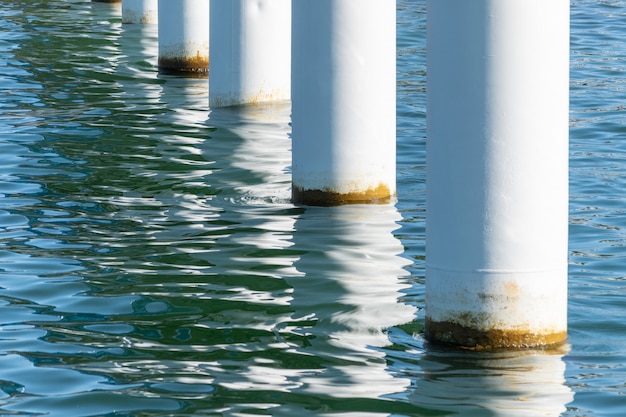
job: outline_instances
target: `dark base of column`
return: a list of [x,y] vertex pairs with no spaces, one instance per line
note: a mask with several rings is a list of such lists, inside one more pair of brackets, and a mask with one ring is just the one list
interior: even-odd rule
[[158,68],[160,73],[171,75],[180,75],[189,77],[208,78],[209,63],[208,59],[201,56],[190,58],[164,58],[160,57],[158,60]]
[[567,340],[567,331],[562,331],[539,333],[528,330],[479,329],[467,327],[454,322],[436,322],[426,318],[425,336],[428,341],[435,344],[449,345],[464,349],[475,350],[512,349],[541,348],[553,348],[563,345]]
[[386,204],[391,202],[393,196],[386,185],[381,184],[377,187],[361,192],[341,193],[330,190],[306,190],[296,186],[292,186],[292,201],[296,204],[315,206],[334,206],[352,204]]

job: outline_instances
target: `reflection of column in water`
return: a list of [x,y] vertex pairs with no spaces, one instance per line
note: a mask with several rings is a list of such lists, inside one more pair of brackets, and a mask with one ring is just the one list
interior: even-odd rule
[[[121,0],[90,0],[96,3],[95,5],[92,5],[94,13],[97,13],[99,17],[103,13],[107,13],[105,14],[111,13],[111,17],[116,18],[121,17],[122,5]],[[102,5],[97,3],[110,3]],[[106,17],[109,18],[109,16]]]
[[133,83],[138,84],[138,79],[147,78],[155,79],[157,74],[155,69],[158,50],[157,27],[150,25],[122,25],[123,30],[119,40],[120,49],[123,54],[121,59],[125,59],[124,65],[118,69],[120,74],[128,77],[129,84]]
[[413,404],[421,407],[435,410],[452,412],[464,417],[500,416],[505,417],[530,417],[545,416],[556,417],[566,410],[566,405],[573,400],[574,393],[565,385],[565,364],[562,359],[565,352],[555,351],[470,352],[447,350],[432,351],[421,360],[420,365],[423,377],[416,382],[416,388],[410,399]]
[[[262,398],[264,392],[285,393],[301,385],[297,380],[300,369],[286,369],[281,366],[282,359],[296,356],[282,351],[290,347],[287,343],[278,339],[277,323],[288,323],[291,318],[291,289],[284,279],[285,275],[298,275],[293,266],[298,254],[290,249],[294,245],[291,239],[296,215],[302,210],[293,207],[288,200],[289,175],[284,171],[290,160],[288,131],[289,105],[227,108],[212,110],[208,123],[215,128],[200,146],[205,160],[213,160],[204,181],[218,191],[206,205],[203,211],[197,211],[197,227],[206,230],[202,240],[214,239],[214,244],[206,246],[208,250],[191,254],[194,258],[203,260],[209,266],[202,276],[206,293],[198,296],[219,307],[219,314],[213,314],[196,325],[221,330],[232,335],[234,340],[214,348],[232,353],[218,363],[209,363],[207,367],[214,379],[213,384],[220,387],[228,403],[229,393],[257,390]],[[229,415],[236,415],[239,408],[251,409],[251,405],[237,402],[229,405]],[[276,201],[274,190],[284,189],[285,200]],[[214,210],[215,219],[207,218],[208,210]],[[257,405],[261,408],[271,405]]]
[[[244,200],[247,204],[262,203],[289,203],[291,178],[287,169],[291,161],[289,133],[290,111],[291,107],[289,102],[280,102],[276,103],[266,103],[253,106],[246,106],[212,109],[209,122],[234,139],[225,143],[229,166],[220,173],[232,191],[236,191],[235,199]],[[214,143],[208,146],[219,145]]]
[[[376,348],[390,344],[384,328],[409,322],[414,319],[414,308],[399,302],[403,289],[401,277],[406,275],[407,260],[399,256],[404,251],[401,244],[392,233],[401,217],[393,205],[356,205],[330,208],[310,207],[296,220],[293,249],[304,253],[294,266],[305,276],[286,279],[293,287],[293,332],[307,335],[312,346],[302,348],[306,352],[329,359],[325,369],[304,378],[305,391],[338,397],[375,398],[407,389],[408,381],[391,375],[387,370],[384,354]],[[298,321],[309,324],[297,326]]]
[[175,77],[160,77],[163,81],[160,85],[160,103],[166,110],[160,118],[161,122],[171,126],[171,131],[164,135],[163,140],[181,141],[190,140],[195,143],[206,140],[206,134],[208,130],[206,124],[208,92],[206,86],[206,80],[197,78]]
[[122,0],[91,0],[92,2],[101,3],[110,3],[110,6],[111,4],[113,10],[117,13],[118,11],[121,15],[121,12]]
[[122,25],[122,31],[119,41],[119,55],[116,67],[116,82],[119,86],[120,91],[116,98],[121,101],[120,107],[124,109],[127,115],[125,121],[125,134],[132,135],[144,135],[155,130],[155,118],[164,111],[164,106],[159,104],[161,89],[160,83],[157,79],[156,63],[157,53],[157,25]]
[[[294,221],[293,216],[284,211],[293,209],[289,199],[290,177],[286,169],[290,162],[289,141],[288,137],[290,108],[289,103],[268,103],[260,105],[212,109],[208,123],[216,127],[210,138],[202,145],[207,157],[214,158],[210,173],[206,178],[207,183],[219,191],[210,205],[223,210],[220,215],[221,221],[242,226],[229,228],[218,241],[226,247],[209,260],[216,265],[216,270],[222,269],[231,274],[233,268],[241,269],[254,264],[265,264],[276,266],[276,272],[266,268],[263,275],[281,278],[281,274],[293,274],[294,253],[268,253],[263,256],[247,257],[242,254],[253,250],[281,250],[292,246],[291,237]],[[203,101],[206,107],[206,94]]]

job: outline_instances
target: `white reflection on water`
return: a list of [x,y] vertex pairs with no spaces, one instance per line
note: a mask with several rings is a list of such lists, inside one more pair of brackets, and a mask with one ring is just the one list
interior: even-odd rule
[[474,417],[496,416],[509,417],[547,416],[556,417],[566,411],[566,405],[573,401],[574,394],[566,384],[564,374],[566,366],[563,360],[567,350],[543,351],[473,352],[431,349],[420,361],[420,375],[416,382],[416,387],[410,397],[412,403],[428,409],[451,412],[455,415]]
[[[297,212],[290,201],[290,176],[287,169],[291,158],[289,137],[290,103],[281,103],[213,109],[210,114],[208,123],[215,127],[215,131],[202,147],[207,159],[212,158],[216,161],[211,174],[207,176],[207,182],[221,191],[212,199],[211,205],[220,209],[220,219],[232,225],[218,241],[223,245],[239,248],[230,257],[217,254],[210,261],[223,267],[227,273],[247,273],[256,264],[266,264],[267,268],[255,268],[255,274],[276,278],[297,273],[293,268],[294,257],[292,252],[280,250],[292,247],[291,237]],[[256,256],[249,255],[257,252]]]
[[405,390],[409,383],[408,379],[394,377],[387,370],[384,353],[375,348],[390,345],[385,328],[413,321],[415,308],[399,302],[404,286],[400,278],[406,275],[407,260],[399,256],[404,249],[393,234],[400,216],[393,205],[352,205],[330,208],[308,207],[294,225],[294,249],[304,253],[294,266],[305,276],[286,279],[293,287],[292,307],[296,310],[292,319],[297,322],[306,319],[311,323],[310,327],[296,326],[292,331],[306,334],[311,342],[310,352],[333,359],[334,364],[301,378],[302,391],[334,397],[375,398]]
[[[291,313],[273,317],[273,322],[258,323],[255,328],[272,325],[275,339],[267,338],[263,347],[280,350],[284,362],[260,357],[246,367],[244,372],[231,373],[224,369],[230,364],[221,362],[209,365],[210,372],[215,376],[214,383],[229,390],[284,393],[284,397],[273,403],[244,404],[244,408],[263,410],[275,416],[321,416],[326,414],[309,402],[326,401],[333,410],[329,415],[342,415],[343,402],[360,416],[388,415],[396,407],[400,411],[411,409],[411,405],[388,400],[390,395],[407,391],[411,383],[411,377],[390,371],[384,349],[390,342],[386,332],[387,328],[413,321],[416,308],[399,302],[407,285],[403,281],[408,261],[400,256],[404,248],[393,234],[400,216],[393,205],[354,205],[330,208],[312,207],[303,208],[293,224],[270,223],[275,231],[276,226],[289,227],[291,246],[286,246],[285,234],[271,233],[255,244],[265,247],[288,248],[291,254],[301,254],[296,258],[290,258],[294,268],[281,267],[282,278],[292,287],[288,304]],[[254,350],[254,344],[238,347],[239,353]],[[240,405],[234,404],[230,410],[236,416]],[[273,262],[288,261],[286,257]]]
[[209,123],[217,128],[211,142],[207,143],[207,154],[214,154],[221,151],[223,156],[222,160],[228,162],[228,166],[220,167],[220,172],[214,173],[234,191],[231,201],[239,205],[249,206],[271,204],[281,204],[285,207],[293,207],[290,202],[291,178],[289,167],[291,163],[290,117],[291,105],[288,101],[274,103],[211,109]]

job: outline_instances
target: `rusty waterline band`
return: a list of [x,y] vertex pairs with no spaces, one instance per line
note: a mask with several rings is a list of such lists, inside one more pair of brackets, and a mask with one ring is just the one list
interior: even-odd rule
[[159,72],[166,74],[172,74],[189,75],[201,77],[208,77],[209,67],[209,60],[208,56],[202,56],[198,50],[198,54],[194,57],[159,57],[158,62]]
[[473,350],[490,350],[499,349],[556,348],[567,342],[567,332],[562,330],[540,333],[532,329],[513,329],[509,330],[493,328],[489,329],[479,329],[462,325],[451,321],[445,322],[437,322],[426,318],[425,336],[430,343],[448,345]]
[[295,204],[299,204],[315,206],[334,206],[350,204],[386,204],[392,201],[393,196],[388,186],[381,184],[377,187],[362,191],[343,193],[326,189],[322,190],[317,189],[313,190],[305,190],[297,186],[293,186],[292,191],[292,200]]

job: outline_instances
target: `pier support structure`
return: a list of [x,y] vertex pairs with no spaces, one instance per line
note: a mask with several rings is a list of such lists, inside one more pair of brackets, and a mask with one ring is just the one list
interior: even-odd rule
[[191,74],[195,75],[206,76],[208,72],[209,56],[209,0],[158,0],[158,44],[158,66],[160,71],[166,73]]
[[432,341],[473,348],[535,347],[562,343],[567,338],[568,155],[569,0],[474,0],[429,0],[427,45],[427,144],[426,337]]
[[211,56],[209,86],[209,101],[211,107],[219,107],[290,99],[291,93],[291,0],[211,0],[210,41]]
[[135,24],[156,24],[158,21],[158,0],[122,0],[122,23]]
[[311,205],[333,205],[355,203],[388,202],[395,194],[395,181],[396,53],[395,40],[396,4],[394,0],[293,0],[292,68],[293,202]]

